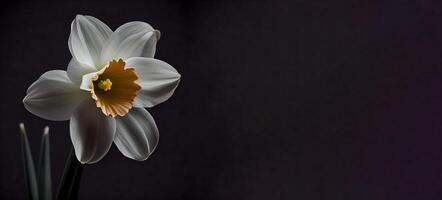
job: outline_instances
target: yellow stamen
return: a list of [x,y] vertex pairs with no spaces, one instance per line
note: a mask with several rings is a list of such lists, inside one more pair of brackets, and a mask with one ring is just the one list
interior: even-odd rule
[[112,85],[112,81],[111,83],[110,79],[105,79],[107,80],[102,81],[104,80],[100,80],[99,84],[98,82],[98,87],[103,90],[106,91],[111,90]]

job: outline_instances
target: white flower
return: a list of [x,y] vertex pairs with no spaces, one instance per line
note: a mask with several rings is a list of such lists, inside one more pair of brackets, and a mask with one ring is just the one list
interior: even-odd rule
[[122,25],[113,32],[106,24],[91,16],[77,15],[71,25],[71,31],[68,42],[72,58],[66,70],[54,70],[46,72],[28,88],[26,96],[23,100],[26,109],[32,113],[45,119],[57,121],[70,120],[70,134],[77,159],[82,163],[96,163],[104,157],[114,142],[124,156],[137,160],[146,160],[154,150],[159,140],[158,130],[154,120],[144,107],[152,107],[167,100],[172,95],[180,80],[180,74],[170,65],[154,58],[156,44],[160,36],[160,32],[152,28],[149,24],[142,22],[130,22]]

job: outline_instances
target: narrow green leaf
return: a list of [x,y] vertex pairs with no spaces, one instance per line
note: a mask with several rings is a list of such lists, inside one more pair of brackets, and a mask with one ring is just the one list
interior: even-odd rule
[[72,185],[68,196],[68,200],[77,200],[78,198],[78,196],[80,184],[83,168],[84,165],[80,163],[77,160],[78,165],[77,166],[76,172],[75,172]]
[[64,170],[57,197],[58,200],[74,200],[78,198],[78,193],[83,169],[83,165],[79,162],[78,161],[75,155],[74,149],[72,148],[68,158],[66,162],[66,165]]
[[20,137],[22,154],[22,158],[25,175],[25,181],[26,189],[28,194],[28,198],[32,200],[38,200],[38,189],[37,182],[33,160],[28,140],[24,124],[20,122],[19,126],[20,132]]
[[43,133],[40,149],[40,153],[38,171],[38,175],[39,195],[41,200],[51,200],[52,198],[52,192],[51,175],[50,154],[49,128],[50,127],[46,126]]

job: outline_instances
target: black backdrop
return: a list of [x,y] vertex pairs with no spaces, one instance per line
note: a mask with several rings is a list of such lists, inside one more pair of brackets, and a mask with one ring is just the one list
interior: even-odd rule
[[44,125],[50,126],[54,189],[58,184],[66,157],[71,146],[68,131],[68,122],[49,122],[32,115],[24,109],[21,101],[28,86],[47,70],[65,69],[70,58],[67,42],[71,22],[77,14],[93,15],[106,23],[113,29],[126,22],[137,20],[148,22],[163,33],[155,56],[173,65],[182,74],[182,80],[173,97],[168,101],[150,110],[160,130],[160,143],[154,154],[147,161],[137,162],[123,157],[114,146],[100,163],[85,166],[80,192],[80,199],[356,199],[378,200],[405,199],[442,199],[442,86],[441,75],[442,21],[440,1],[406,1],[402,0],[354,1],[196,1],[56,1],[49,3],[38,1],[11,2],[2,5],[0,22],[1,76],[0,199],[23,199],[25,190],[18,134],[18,123],[22,121],[27,125],[31,144],[36,155]]

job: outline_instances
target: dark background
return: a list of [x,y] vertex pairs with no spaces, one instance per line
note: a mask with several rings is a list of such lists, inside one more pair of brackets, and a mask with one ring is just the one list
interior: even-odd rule
[[23,121],[27,126],[33,153],[37,156],[41,133],[45,124],[50,126],[54,190],[58,185],[66,157],[71,146],[67,122],[52,122],[41,119],[26,111],[21,102],[28,86],[47,70],[65,69],[71,57],[67,45],[71,22],[77,14],[87,14],[97,17],[114,29],[126,22],[137,20],[148,22],[163,33],[158,45],[156,57],[169,63],[181,73],[182,80],[173,97],[168,101],[150,110],[159,127],[161,139],[156,151],[147,161],[139,162],[124,158],[114,145],[102,162],[85,166],[80,191],[80,199],[324,199],[374,200],[411,199],[442,199],[442,26],[442,1],[372,0],[336,1],[146,1],[117,0],[113,1],[58,1],[50,3],[35,1],[10,2],[2,5],[0,25],[1,72],[0,199],[21,199],[26,196],[18,133],[18,123]]

